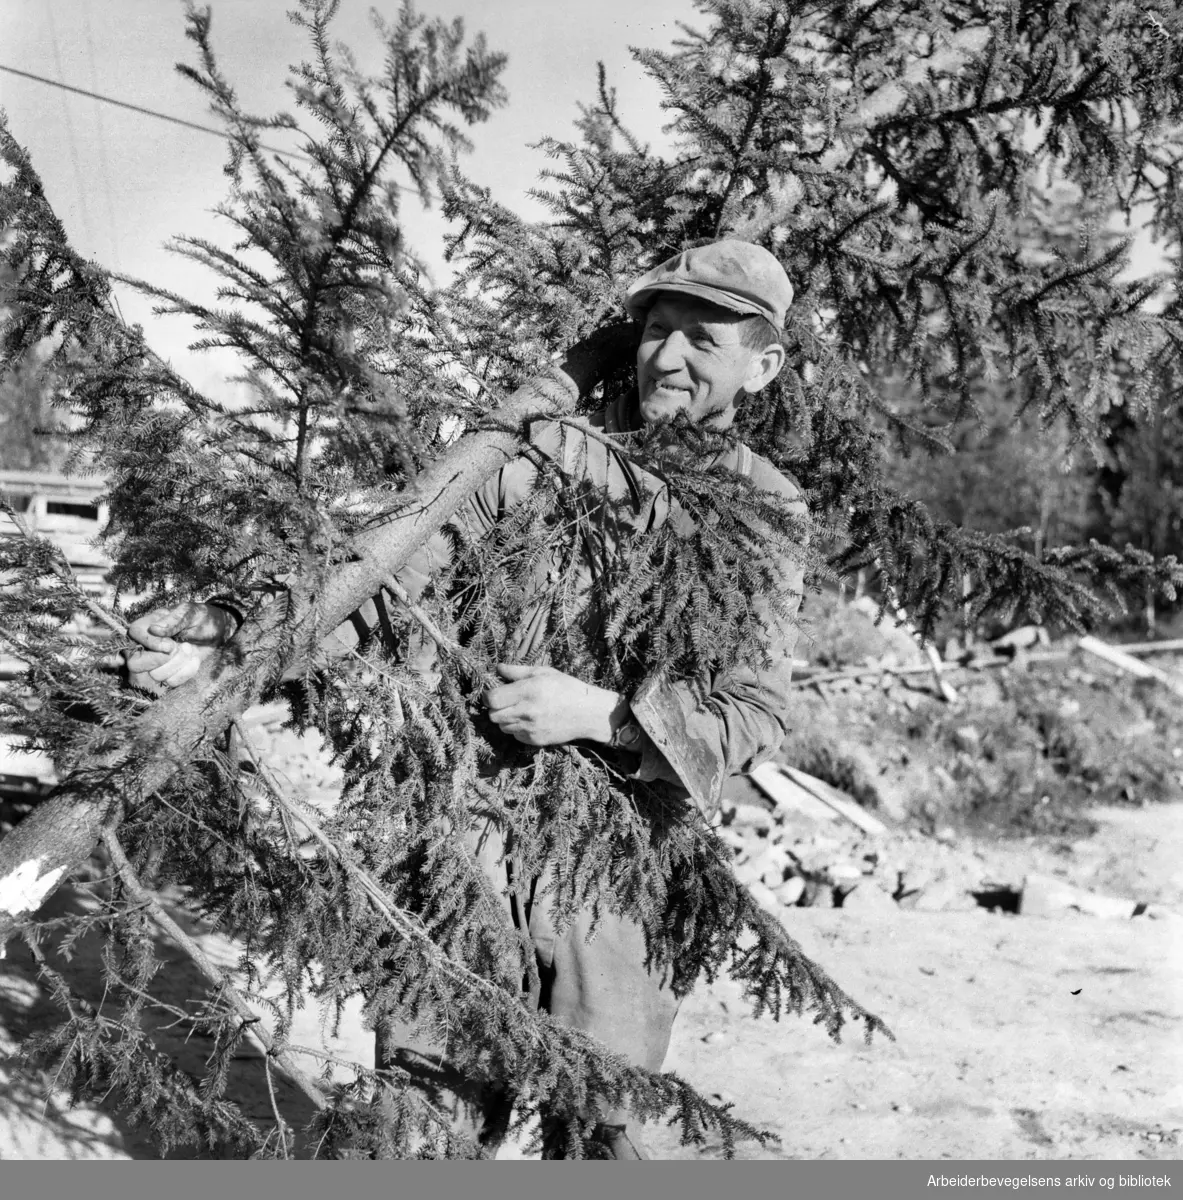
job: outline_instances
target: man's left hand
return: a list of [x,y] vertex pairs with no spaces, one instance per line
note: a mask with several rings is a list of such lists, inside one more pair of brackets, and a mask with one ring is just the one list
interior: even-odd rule
[[497,666],[497,671],[506,684],[488,690],[485,697],[491,721],[519,741],[532,746],[548,746],[586,739],[606,744],[610,742],[614,728],[628,714],[627,700],[619,694],[584,682],[551,667],[504,663]]

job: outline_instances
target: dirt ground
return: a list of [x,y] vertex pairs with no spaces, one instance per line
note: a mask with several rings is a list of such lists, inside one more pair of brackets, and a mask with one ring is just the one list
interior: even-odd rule
[[[889,1023],[899,1040],[864,1046],[857,1030],[837,1046],[807,1020],[755,1020],[728,981],[698,991],[682,1007],[666,1067],[734,1104],[743,1116],[780,1136],[776,1146],[738,1145],[739,1158],[853,1158],[1151,1159],[1179,1157],[1183,1102],[1183,918],[1104,919],[1073,914],[1043,919],[978,909],[926,912],[889,903],[866,908],[784,908],[786,926],[841,985]],[[1036,870],[1097,891],[1183,909],[1183,804],[1097,811],[1098,834],[1076,842],[959,843],[949,854],[996,878],[1017,878]],[[100,1105],[70,1103],[43,1078],[0,1057],[0,1159],[152,1158],[150,1142]],[[15,942],[0,967],[0,1054],[11,1052],[20,1038],[55,1019],[24,951]],[[328,1037],[315,1010],[303,1012],[292,1035],[295,1043],[326,1045],[343,1057],[369,1061],[370,1036],[351,1013],[336,1038]],[[234,1088],[247,1113],[267,1114],[271,1108],[259,1060],[243,1059]],[[721,1146],[681,1147],[673,1129],[651,1128],[648,1137],[655,1157],[718,1158]],[[188,966],[179,953],[170,957],[170,989],[182,1000],[193,986]],[[84,944],[69,970],[77,980],[98,979],[93,953]],[[294,1124],[307,1119],[308,1109],[282,1084],[278,1102]],[[216,934],[202,935],[207,951],[229,966],[235,947]],[[203,1049],[192,1041],[172,1048],[197,1066]],[[55,904],[78,903],[62,893]]]
[[[934,913],[897,909],[875,914],[813,909],[790,909],[786,922],[803,947],[848,990],[888,1021],[898,1041],[864,1046],[857,1033],[835,1046],[806,1021],[756,1022],[745,1012],[734,987],[721,984],[694,997],[682,1012],[667,1067],[734,1102],[749,1119],[781,1136],[777,1151],[741,1145],[738,1157],[839,1158],[1177,1158],[1183,1112],[1183,920],[1106,920],[1070,914],[1058,919],[994,914],[986,910]],[[1067,863],[1066,879],[1129,881],[1131,858],[1143,862],[1146,894],[1177,898],[1183,881],[1176,850],[1183,842],[1183,806],[1102,815],[1102,830],[1084,855]],[[660,1157],[714,1156],[719,1148],[682,1149],[668,1133],[655,1130],[650,1143]],[[1013,859],[1043,856],[1014,849]]]

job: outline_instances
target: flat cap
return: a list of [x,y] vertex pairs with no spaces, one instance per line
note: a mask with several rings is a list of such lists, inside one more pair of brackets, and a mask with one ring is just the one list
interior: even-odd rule
[[756,244],[733,239],[726,239],[683,251],[637,279],[630,287],[624,303],[631,316],[640,320],[659,292],[673,292],[689,294],[735,312],[765,316],[777,330],[783,329],[787,310],[793,298],[793,289],[786,273],[774,255]]

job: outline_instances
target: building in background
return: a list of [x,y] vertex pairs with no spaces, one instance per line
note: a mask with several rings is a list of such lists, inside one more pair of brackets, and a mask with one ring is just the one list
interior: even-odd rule
[[[29,532],[47,539],[60,549],[82,589],[103,604],[113,600],[113,589],[106,580],[112,562],[97,540],[108,519],[107,505],[101,499],[107,484],[101,477],[79,478],[48,472],[0,470],[0,496]],[[35,800],[55,782],[54,766],[48,756],[26,748],[22,738],[0,729],[0,801]],[[0,687],[18,686],[26,668],[0,641]],[[75,619],[78,632],[99,637],[109,636],[109,631],[81,612]],[[18,535],[17,523],[6,510],[0,507],[0,537]]]
[[[61,550],[80,584],[87,593],[105,601],[113,595],[105,577],[111,566],[110,558],[99,546],[97,540],[108,519],[107,507],[101,498],[106,489],[106,481],[100,477],[85,478],[31,471],[0,470],[0,496],[20,517],[29,531],[47,539]],[[0,509],[0,535],[17,533],[13,518]]]

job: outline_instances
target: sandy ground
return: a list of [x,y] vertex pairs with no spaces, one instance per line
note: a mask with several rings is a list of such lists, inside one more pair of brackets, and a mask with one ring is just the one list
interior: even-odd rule
[[[870,910],[798,908],[782,910],[789,929],[839,983],[889,1023],[899,1040],[865,1046],[857,1030],[837,1046],[807,1020],[755,1020],[729,981],[698,991],[683,1006],[666,1066],[704,1090],[735,1102],[738,1112],[781,1138],[775,1146],[739,1144],[738,1157],[831,1158],[1177,1158],[1183,1113],[1183,918],[1108,920],[1074,914],[1042,919],[978,910],[923,912],[886,904]],[[1038,870],[1099,891],[1183,908],[1183,805],[1100,811],[1101,832],[1078,844],[1015,843],[989,847],[990,872],[1011,879]],[[153,1157],[149,1140],[98,1104],[71,1105],[49,1081],[0,1056],[0,1158],[76,1159]],[[0,968],[0,1055],[9,1055],[20,1038],[55,1019],[23,949],[14,942]],[[335,1039],[327,1035],[315,1010],[301,1013],[292,1040],[328,1046],[343,1057],[369,1061],[370,1036],[352,1013]],[[233,1093],[250,1113],[267,1114],[269,1102],[259,1061],[243,1058]],[[681,1147],[675,1130],[657,1127],[647,1135],[655,1157],[718,1157],[721,1146]],[[170,955],[170,987],[180,998],[193,986],[189,965],[178,952]],[[92,951],[84,945],[69,970],[83,984],[99,977]],[[280,1104],[293,1124],[308,1118],[307,1105],[281,1085]],[[202,941],[221,962],[232,963],[235,947],[215,934]],[[173,1048],[197,1068],[204,1050],[191,1041]],[[956,853],[974,857],[974,846],[959,845]],[[77,903],[64,893],[55,904]]]

